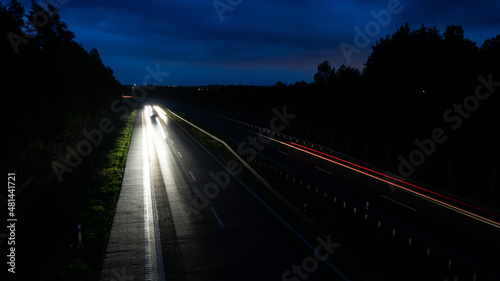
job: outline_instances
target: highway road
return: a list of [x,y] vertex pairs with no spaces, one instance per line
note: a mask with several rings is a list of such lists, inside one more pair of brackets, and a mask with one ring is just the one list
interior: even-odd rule
[[244,183],[231,174],[236,171],[236,166],[226,167],[199,144],[170,118],[162,115],[151,118],[152,107],[145,107],[138,111],[127,160],[122,187],[99,280],[344,280],[353,280],[346,276],[343,269],[326,258],[343,246],[329,236],[322,236],[300,227],[301,223],[286,219],[268,205]]
[[[219,113],[215,114],[187,105],[171,101],[162,101],[163,109],[168,109],[213,131],[236,144],[240,144],[242,155],[250,146],[260,155],[278,167],[291,173],[297,175],[331,193],[339,196],[362,208],[369,201],[369,211],[410,231],[416,235],[449,251],[450,255],[463,257],[474,266],[490,273],[492,279],[499,278],[498,265],[500,261],[500,244],[498,240],[500,236],[500,219],[498,215],[476,207],[466,202],[460,202],[453,198],[447,197],[408,183],[398,181],[379,174],[375,171],[369,170],[330,156],[322,151],[313,150],[296,140],[279,137],[270,133],[263,133],[261,129],[233,119],[223,118]],[[270,127],[275,126],[278,119],[270,120]]]

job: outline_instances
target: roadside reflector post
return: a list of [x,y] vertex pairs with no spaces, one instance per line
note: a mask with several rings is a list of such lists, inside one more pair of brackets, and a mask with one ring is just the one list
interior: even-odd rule
[[81,226],[79,223],[78,228],[78,242],[81,247],[82,244],[82,235],[81,230]]
[[496,165],[494,165],[493,168],[493,174],[492,178],[491,191],[493,191],[495,182],[495,175]]
[[366,208],[368,211],[369,207],[369,202],[366,202]]
[[394,229],[393,227],[392,236],[395,237],[396,229],[395,231],[395,227]]
[[428,246],[427,251],[427,256],[430,256],[430,249]]

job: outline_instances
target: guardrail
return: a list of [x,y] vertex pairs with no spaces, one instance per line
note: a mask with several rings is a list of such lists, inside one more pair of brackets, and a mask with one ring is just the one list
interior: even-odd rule
[[[378,229],[385,225],[392,229],[390,234],[392,237],[399,236],[406,236],[407,246],[418,245],[423,245],[425,254],[428,258],[432,255],[443,255],[449,257],[444,262],[443,266],[451,271],[452,267],[458,270],[456,263],[469,268],[466,273],[460,275],[461,280],[477,280],[479,275],[482,279],[479,280],[493,280],[500,279],[500,275],[481,264],[470,259],[457,252],[447,248],[439,243],[429,239],[418,233],[402,225],[379,213],[368,208],[362,204],[355,202],[316,183],[306,182],[301,176],[273,161],[261,155],[258,155],[258,160],[254,162],[268,169],[276,175],[297,185],[304,188],[320,197],[331,200],[336,204],[342,204],[344,209],[352,209],[352,215],[363,214],[364,221],[375,221]],[[256,131],[263,131],[277,140],[288,141],[293,141],[325,153],[333,155],[372,169],[377,170],[375,166],[328,147],[300,138],[281,133],[276,133],[269,129],[225,116],[220,116],[247,127]],[[464,271],[463,266],[459,271]]]

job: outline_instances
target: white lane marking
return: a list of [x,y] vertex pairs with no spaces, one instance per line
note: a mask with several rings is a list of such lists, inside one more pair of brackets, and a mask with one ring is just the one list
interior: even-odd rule
[[196,181],[196,179],[190,170],[189,172],[194,181]]
[[391,201],[407,208],[411,210],[415,211],[417,210],[413,208],[399,202],[383,195],[380,196],[383,197]]
[[331,175],[335,175],[334,174],[321,168],[317,166],[315,166],[316,168]]
[[[249,187],[239,178],[223,163],[216,158],[213,154],[200,144],[190,135],[189,135],[193,140],[199,144],[202,149],[208,154],[222,167],[237,181],[255,198],[278,219],[291,231],[312,251],[316,250],[316,245],[311,244],[308,239],[303,236],[271,207],[261,198]],[[328,259],[323,261],[333,270],[344,280],[350,281],[350,279],[336,266]],[[226,143],[217,138],[200,128],[186,120],[181,117],[170,110],[168,111],[186,122],[192,126],[223,144]],[[247,165],[244,165],[251,170],[252,168]],[[245,164],[247,163],[243,160],[240,160]],[[199,211],[195,209],[196,213]],[[233,154],[238,155],[233,152]],[[279,141],[273,140],[277,142]]]
[[[147,143],[148,139],[147,136],[148,124],[145,120],[143,135],[143,180],[144,216],[145,243],[145,255],[146,279],[151,279],[152,268],[153,268],[151,248],[152,241],[151,237],[150,224],[151,221],[150,216],[149,207],[151,203],[150,185],[149,164],[149,159],[148,155],[149,151]],[[147,120],[147,117],[144,119]]]
[[214,207],[210,207],[210,208],[214,214],[220,224],[223,229],[224,229],[224,226],[219,217],[213,208]]
[[182,158],[182,154],[181,156],[180,152],[177,152],[180,158]]
[[260,136],[268,139],[279,143],[280,142],[268,136],[262,135],[264,134],[257,133],[256,134]]
[[284,152],[280,150],[277,151],[287,156],[290,154]]
[[173,140],[170,140],[171,143],[174,144]]
[[[148,143],[149,139],[148,135],[152,134],[151,124],[149,118],[145,118],[147,124],[143,124],[143,185],[144,207],[144,218],[145,240],[145,260],[146,274],[145,278],[147,281],[156,279],[163,281],[165,280],[165,274],[164,272],[158,221],[157,216],[156,201],[153,189],[154,187],[151,178],[150,170],[149,147]],[[157,271],[157,277],[154,272]]]

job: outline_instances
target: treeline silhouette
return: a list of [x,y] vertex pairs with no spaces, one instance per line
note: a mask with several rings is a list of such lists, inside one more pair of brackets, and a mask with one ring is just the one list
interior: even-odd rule
[[96,48],[88,52],[74,40],[75,36],[61,20],[57,9],[49,4],[45,8],[32,1],[30,10],[26,12],[23,6],[15,0],[6,5],[0,4],[0,89],[3,107],[1,113],[4,137],[2,141],[4,154],[2,164],[13,165],[29,154],[45,150],[53,143],[62,141],[71,132],[89,120],[109,110],[111,101],[120,96],[122,89],[120,83],[114,78],[112,69],[104,65]]
[[[462,26],[449,26],[443,33],[438,28],[422,26],[414,30],[406,23],[394,33],[386,36],[376,42],[363,70],[343,65],[336,70],[327,60],[319,64],[313,83],[299,82],[289,85],[279,82],[272,86],[215,85],[194,87],[158,87],[149,97],[172,99],[214,108],[222,112],[267,126],[274,107],[281,108],[286,105],[289,112],[299,116],[286,128],[306,138],[344,150],[353,149],[353,140],[357,139],[361,157],[378,144],[386,152],[380,153],[397,165],[396,157],[399,153],[405,157],[416,148],[415,141],[432,137],[432,130],[441,127],[447,136],[446,142],[438,146],[431,157],[432,161],[448,168],[451,164],[466,165],[480,161],[480,165],[470,165],[491,182],[493,164],[498,164],[500,138],[497,133],[500,119],[500,103],[497,95],[500,78],[500,34],[487,40],[480,46],[465,37]],[[478,99],[475,95],[478,87],[482,98]]]

